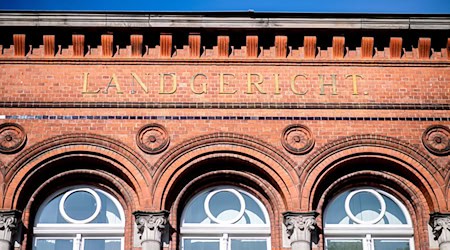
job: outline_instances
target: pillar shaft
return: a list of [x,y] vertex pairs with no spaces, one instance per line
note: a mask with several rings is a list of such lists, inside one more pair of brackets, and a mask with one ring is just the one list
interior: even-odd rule
[[160,250],[162,245],[161,237],[164,230],[165,230],[168,223],[167,219],[170,212],[167,211],[151,212],[139,211],[132,213],[135,215],[136,223],[138,229],[138,233],[142,241],[142,250]]

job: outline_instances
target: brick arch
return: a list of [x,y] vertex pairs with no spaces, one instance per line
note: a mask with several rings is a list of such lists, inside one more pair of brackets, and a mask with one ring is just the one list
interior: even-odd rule
[[406,207],[413,223],[415,246],[419,249],[427,249],[429,245],[428,224],[430,211],[427,206],[422,205],[427,203],[426,198],[422,192],[410,181],[395,174],[383,172],[376,172],[368,170],[363,170],[351,173],[338,178],[327,187],[325,191],[321,193],[320,199],[315,209],[320,215],[318,218],[318,224],[323,226],[323,217],[325,209],[329,201],[340,193],[354,187],[365,187],[367,186],[383,190],[400,200]]
[[[299,195],[297,191],[298,180],[298,176],[289,157],[268,144],[249,136],[227,133],[216,133],[194,138],[178,145],[161,157],[159,162],[154,165],[158,167],[154,174],[155,185],[153,188],[153,206],[157,209],[163,209],[166,200],[170,190],[181,181],[186,178],[186,173],[196,168],[203,163],[210,161],[215,161],[230,160],[241,163],[247,167],[246,171],[249,175],[255,173],[262,177],[275,188],[280,195],[286,202],[286,209],[295,209],[298,203]],[[212,170],[225,170],[221,168]]]
[[[394,138],[377,135],[356,135],[332,142],[321,148],[308,158],[301,167],[300,184],[301,182],[300,191],[303,198],[301,208],[307,210],[311,210],[315,208],[314,201],[317,201],[318,197],[322,194],[316,190],[323,190],[330,181],[342,177],[342,172],[349,171],[349,166],[353,166],[353,171],[371,170],[374,174],[379,171],[394,174],[415,185],[425,198],[424,202],[428,207],[429,212],[440,211],[447,211],[447,207],[441,187],[444,183],[444,179],[441,172],[438,164],[429,156],[413,146]],[[372,165],[379,163],[377,167]],[[371,164],[371,168],[365,168]]]
[[[273,188],[272,185],[258,175],[254,174],[243,173],[239,171],[225,170],[219,170],[212,172],[208,172],[190,180],[179,190],[166,207],[170,212],[171,227],[178,228],[183,210],[187,202],[195,195],[209,187],[224,185],[236,186],[245,190],[253,195],[263,203],[268,212],[270,219],[270,223],[272,234],[276,235],[281,227],[282,220],[281,216],[282,212],[286,211],[285,204],[286,201],[279,195],[278,191]],[[179,235],[173,235],[171,242],[171,249],[178,249]],[[282,242],[272,242],[272,247],[281,248]]]
[[[125,181],[106,171],[93,171],[89,169],[75,169],[63,172],[49,178],[44,182],[39,185],[39,187],[32,191],[28,192],[21,192],[19,199],[26,201],[23,211],[22,221],[29,230],[23,241],[22,245],[25,249],[33,244],[32,241],[33,237],[31,231],[33,227],[35,216],[39,208],[48,197],[56,192],[56,191],[69,186],[78,185],[88,185],[103,189],[109,193],[117,199],[124,210],[125,220],[125,228],[132,228],[134,223],[134,219],[131,214],[133,211],[137,210],[138,202],[138,198],[134,191]],[[131,238],[125,238],[125,245],[131,245]]]
[[138,198],[138,208],[145,207],[150,199],[149,196],[148,186],[150,186],[151,177],[147,170],[145,161],[129,147],[117,141],[107,137],[90,134],[70,134],[51,138],[36,144],[19,155],[10,163],[5,172],[5,189],[3,203],[4,208],[24,209],[17,207],[19,198],[22,192],[30,192],[27,188],[32,185],[33,179],[40,175],[57,174],[62,173],[68,170],[62,167],[60,162],[69,159],[76,159],[80,161],[93,161],[93,164],[83,168],[92,172],[99,171],[94,164],[99,164],[107,171],[114,174],[116,179],[122,179],[131,188]]

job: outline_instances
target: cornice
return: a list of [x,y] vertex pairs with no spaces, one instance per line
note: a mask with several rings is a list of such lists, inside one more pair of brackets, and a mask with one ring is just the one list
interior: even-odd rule
[[328,15],[314,14],[290,15],[271,13],[261,13],[257,14],[251,13],[212,13],[100,13],[87,12],[0,12],[0,26],[15,27],[86,27],[119,28],[127,27],[178,28],[244,29],[364,29],[403,30],[450,30],[450,16],[416,16],[394,15],[389,16],[383,15]]

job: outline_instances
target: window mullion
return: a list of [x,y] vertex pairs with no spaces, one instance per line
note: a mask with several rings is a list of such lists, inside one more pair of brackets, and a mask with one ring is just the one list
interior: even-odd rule
[[82,241],[81,234],[76,234],[76,236],[74,240],[73,249],[74,250],[81,250],[82,248],[81,249]]

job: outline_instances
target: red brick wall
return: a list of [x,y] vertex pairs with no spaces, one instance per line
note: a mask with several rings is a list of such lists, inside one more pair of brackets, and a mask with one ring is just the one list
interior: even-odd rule
[[[176,229],[183,204],[191,193],[214,183],[241,185],[260,197],[271,213],[273,249],[281,249],[281,213],[285,211],[321,211],[335,192],[353,186],[373,185],[392,193],[406,204],[415,222],[416,246],[421,249],[428,249],[427,221],[429,212],[448,212],[449,155],[433,155],[422,145],[422,134],[430,125],[450,126],[450,67],[443,54],[439,60],[414,59],[413,53],[407,61],[380,59],[361,60],[349,58],[340,60],[260,59],[173,59],[141,58],[133,60],[125,56],[103,59],[94,56],[75,59],[68,57],[44,59],[37,52],[27,57],[14,57],[6,50],[0,58],[0,109],[1,123],[18,123],[24,128],[28,138],[24,148],[14,153],[0,155],[2,171],[2,208],[25,210],[24,221],[29,229],[29,212],[36,208],[39,198],[45,196],[37,187],[48,186],[49,190],[63,184],[58,182],[66,173],[68,183],[78,183],[76,176],[86,176],[87,182],[107,187],[117,193],[127,212],[127,246],[131,247],[132,224],[131,211],[169,209],[171,223]],[[157,154],[144,153],[136,144],[136,135],[142,126],[155,122],[166,128],[170,141],[168,148]],[[282,145],[282,130],[294,123],[308,127],[315,141],[313,149],[300,155],[289,153]],[[174,94],[159,94],[160,73],[176,73],[178,88]],[[73,169],[58,163],[65,157],[87,157],[87,162],[106,162],[101,168],[88,164]],[[264,81],[260,86],[267,94],[258,93],[253,85],[254,94],[246,94],[248,73],[263,75]],[[192,76],[198,73],[204,74],[209,78],[197,77],[196,91],[205,80],[208,93],[199,95],[192,93],[189,83]],[[227,91],[237,90],[235,94],[219,94],[220,73],[235,74],[235,78],[226,75]],[[320,75],[325,75],[324,84],[331,83],[331,75],[336,75],[336,95],[332,95],[332,86],[325,86],[325,94],[320,95]],[[111,87],[108,94],[102,93],[115,73],[123,94],[117,94],[117,87]],[[295,74],[304,74],[308,78],[298,77],[295,87],[305,95],[294,95],[288,82]],[[82,94],[85,72],[89,72],[88,92],[102,89],[98,94]],[[136,73],[149,89],[147,94],[141,89],[130,73]],[[348,74],[362,75],[357,81],[358,95],[354,95],[353,83]],[[279,74],[280,94],[275,93],[274,74]],[[174,249],[177,244],[175,235],[169,249]],[[369,166],[359,158],[369,159],[373,164]],[[257,76],[253,75],[252,81],[258,81]],[[54,176],[45,176],[50,171]]]

